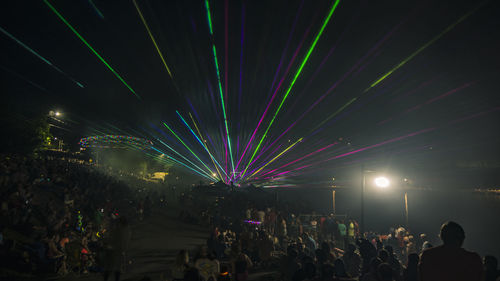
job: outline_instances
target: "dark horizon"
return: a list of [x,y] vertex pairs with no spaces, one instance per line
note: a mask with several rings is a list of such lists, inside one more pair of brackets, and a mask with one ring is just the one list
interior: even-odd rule
[[[70,2],[53,0],[26,4],[11,2],[5,5],[0,19],[2,52],[0,59],[4,111],[7,115],[44,116],[51,110],[61,110],[62,129],[51,128],[53,135],[63,138],[72,150],[77,150],[79,138],[96,135],[128,135],[152,140],[156,149],[147,152],[153,155],[168,154],[197,171],[193,175],[207,181],[219,166],[229,176],[220,175],[228,183],[233,169],[240,177],[248,165],[246,178],[233,181],[306,186],[317,183],[327,186],[333,176],[340,181],[355,182],[361,166],[390,173],[399,178],[409,178],[418,186],[433,188],[452,186],[456,188],[497,188],[500,180],[500,100],[496,95],[499,74],[500,20],[497,2],[443,1],[373,3],[369,1],[289,1],[257,2],[209,1],[212,32],[207,19],[206,3],[202,1],[152,1],[119,3],[114,1]],[[93,52],[59,17],[64,18],[93,49]],[[164,121],[185,142],[186,147],[163,125]],[[199,169],[162,144],[167,144],[196,165]],[[200,134],[207,147],[202,146],[192,134]],[[210,150],[220,166],[215,165],[206,150]],[[155,46],[144,24],[143,18],[156,42]],[[224,114],[227,114],[228,146]],[[177,168],[193,172],[177,162]],[[179,115],[189,124],[194,133],[184,124]]]

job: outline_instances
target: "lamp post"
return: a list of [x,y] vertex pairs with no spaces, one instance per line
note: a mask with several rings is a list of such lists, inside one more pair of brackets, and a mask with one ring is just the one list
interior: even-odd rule
[[404,194],[405,210],[405,218],[406,228],[407,230],[409,228],[408,215],[409,217],[408,212],[408,197],[406,189]]
[[408,204],[408,185],[410,184],[410,180],[407,178],[405,178],[403,179],[404,183],[404,195],[405,213],[405,219],[406,227],[408,230],[409,226],[409,221]]
[[364,235],[364,225],[365,227],[364,218],[364,195],[366,182],[364,166],[363,164],[361,167],[362,178],[361,187],[361,212],[360,227],[360,231],[362,238]]
[[332,179],[333,183],[332,188],[332,210],[333,214],[336,214],[336,200],[335,195],[336,197],[336,191],[335,189],[336,187],[334,182],[335,180],[334,176]]
[[[361,186],[361,210],[360,227],[360,231],[362,236],[364,235],[365,227],[365,221],[364,210],[365,206],[364,201],[364,195],[366,188],[366,173],[373,173],[374,171],[364,169],[364,165],[362,165],[361,168],[362,179]],[[379,187],[380,188],[386,188],[390,186],[390,181],[387,177],[381,176],[375,178],[374,182],[375,186]]]

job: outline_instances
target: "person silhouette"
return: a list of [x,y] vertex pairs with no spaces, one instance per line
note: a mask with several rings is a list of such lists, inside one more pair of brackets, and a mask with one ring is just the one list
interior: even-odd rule
[[483,266],[480,256],[476,253],[468,251],[462,248],[463,243],[465,239],[465,233],[462,227],[457,223],[452,221],[448,221],[441,226],[440,237],[443,243],[442,245],[424,250],[419,263],[420,281],[478,281],[482,280],[483,274]]
[[483,262],[485,271],[485,276],[484,280],[487,281],[494,281],[499,280],[496,278],[500,278],[500,272],[498,269],[498,261],[495,257],[490,255],[486,255],[484,258]]

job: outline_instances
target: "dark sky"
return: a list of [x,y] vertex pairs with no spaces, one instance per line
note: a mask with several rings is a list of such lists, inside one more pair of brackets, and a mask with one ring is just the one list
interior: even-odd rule
[[[109,134],[129,134],[153,139],[158,136],[192,160],[197,160],[163,128],[163,133],[157,131],[165,121],[180,134],[206,164],[211,160],[176,115],[176,109],[190,122],[189,113],[193,114],[203,134],[210,136],[209,144],[217,159],[224,165],[224,127],[212,46],[215,42],[234,157],[237,162],[282,78],[282,83],[241,165],[246,164],[277,109],[334,1],[244,1],[210,0],[214,37],[210,37],[204,1],[137,1],[144,16],[173,75],[173,80],[168,74],[132,2],[113,0],[49,1],[134,90],[142,99],[137,98],[42,1],[9,1],[0,10],[0,27],[31,48],[61,70],[64,74],[51,67],[4,34],[0,34],[0,65],[2,98],[9,108],[24,114],[43,113],[56,108],[64,112],[66,117],[78,123],[70,127],[76,137],[93,134],[96,127]],[[431,186],[498,187],[500,167],[500,101],[498,97],[500,33],[500,10],[497,1],[343,1],[338,6],[285,101],[260,150],[265,152],[249,169],[257,169],[301,137],[305,140],[264,169],[264,173],[335,142],[340,143],[277,171],[281,172],[307,166],[287,174],[286,183],[328,182],[334,174],[347,179],[363,164],[371,169],[385,169],[417,179],[420,186]],[[402,65],[371,89],[367,88],[397,65]],[[299,118],[299,122],[271,147],[266,148]],[[357,152],[333,159],[329,159],[350,152]],[[309,110],[325,93],[329,93]],[[80,88],[72,78],[85,86]],[[340,112],[332,118],[328,118],[341,108]]]

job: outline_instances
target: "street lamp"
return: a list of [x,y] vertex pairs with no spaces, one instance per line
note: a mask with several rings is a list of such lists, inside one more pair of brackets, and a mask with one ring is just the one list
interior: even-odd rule
[[389,187],[390,183],[389,179],[388,179],[385,177],[376,177],[374,181],[376,186],[381,188],[385,188]]
[[[362,180],[361,201],[361,220],[360,229],[362,234],[364,234],[364,194],[366,187],[366,173],[372,173],[376,171],[365,170],[363,165],[362,167]],[[388,177],[381,176],[377,176],[373,182],[375,186],[381,189],[385,189],[391,186],[391,182]],[[407,229],[409,224],[408,219],[408,197],[407,190],[406,186],[402,187],[404,194],[404,199],[405,217],[406,227]],[[402,181],[407,184],[411,181],[405,177]]]
[[[362,186],[361,193],[361,214],[360,229],[361,235],[364,235],[364,195],[366,187],[366,173],[372,173],[376,171],[366,170],[364,169],[364,165],[361,166],[362,179],[361,188]],[[380,188],[384,188],[384,189],[390,186],[390,181],[388,178],[381,176],[375,178],[374,182],[375,186],[379,187]]]
[[335,177],[332,178],[333,183],[332,188],[332,208],[333,214],[336,214],[336,203],[335,199],[336,195],[336,192],[335,187],[336,189],[335,181]]
[[48,116],[54,118],[54,117],[58,117],[62,116],[62,112],[55,110],[50,110]]

